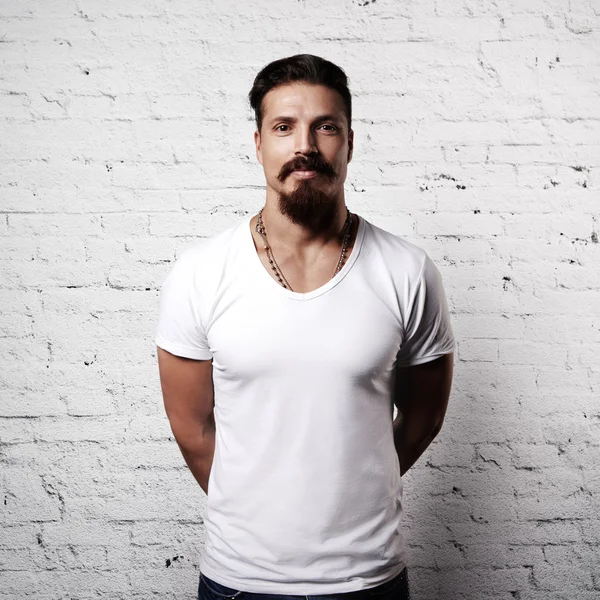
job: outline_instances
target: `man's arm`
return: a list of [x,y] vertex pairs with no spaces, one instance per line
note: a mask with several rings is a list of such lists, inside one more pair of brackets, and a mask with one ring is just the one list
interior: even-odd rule
[[408,471],[440,432],[446,411],[451,388],[454,352],[423,364],[396,369],[393,400],[398,409],[398,414],[393,424],[394,432],[394,441],[399,460],[402,475]]
[[215,443],[214,392],[212,377],[212,360],[194,360],[176,356],[157,347],[160,378],[165,409],[174,435],[184,458],[193,475],[204,492],[208,495],[208,482],[214,456]]

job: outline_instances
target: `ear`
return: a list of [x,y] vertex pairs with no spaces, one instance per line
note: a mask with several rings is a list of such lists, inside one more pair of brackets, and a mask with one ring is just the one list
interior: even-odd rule
[[256,155],[258,160],[261,165],[263,164],[261,146],[261,141],[260,134],[258,130],[257,129],[254,133],[254,140],[256,151]]
[[349,163],[351,160],[353,155],[354,141],[354,132],[351,128],[348,135],[348,158],[347,162]]

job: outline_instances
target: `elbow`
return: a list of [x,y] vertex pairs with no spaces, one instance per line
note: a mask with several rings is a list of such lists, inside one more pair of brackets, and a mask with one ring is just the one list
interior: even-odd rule
[[184,421],[172,419],[170,421],[171,429],[177,443],[182,451],[192,453],[201,449],[206,445],[210,447],[214,446],[215,432],[215,423],[212,414],[206,419],[201,421],[188,419]]

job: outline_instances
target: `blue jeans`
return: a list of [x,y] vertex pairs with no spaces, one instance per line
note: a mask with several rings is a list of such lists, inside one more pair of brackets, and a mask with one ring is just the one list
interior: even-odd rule
[[391,580],[373,588],[358,591],[321,595],[291,595],[248,592],[238,590],[225,586],[210,579],[201,573],[198,590],[198,600],[410,600],[410,596],[407,571],[406,567],[402,572]]

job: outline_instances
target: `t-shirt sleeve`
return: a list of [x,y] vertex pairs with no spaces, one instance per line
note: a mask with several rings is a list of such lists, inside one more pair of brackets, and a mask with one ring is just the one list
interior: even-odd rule
[[403,342],[397,357],[397,365],[403,367],[415,365],[431,361],[453,351],[455,347],[455,340],[451,325],[448,306],[440,272],[427,255],[425,261],[412,295],[405,317],[406,321]]
[[161,286],[159,314],[159,320],[155,340],[157,346],[177,356],[200,360],[207,360],[212,358],[205,332],[201,319],[199,301],[199,297],[196,290],[196,283],[193,263],[185,251],[178,259]]

